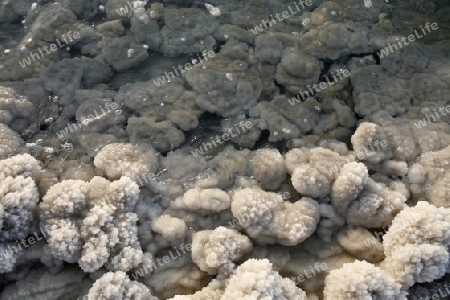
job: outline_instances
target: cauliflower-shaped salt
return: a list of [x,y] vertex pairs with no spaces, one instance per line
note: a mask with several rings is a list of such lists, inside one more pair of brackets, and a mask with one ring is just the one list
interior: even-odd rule
[[200,269],[211,274],[221,273],[225,272],[225,274],[233,270],[235,263],[243,258],[251,252],[254,247],[248,237],[239,233],[238,231],[220,226],[213,230],[206,230],[198,232],[194,235],[192,243],[192,260],[198,265]]
[[147,146],[143,145],[136,145],[124,143],[113,143],[103,147],[101,151],[94,157],[94,165],[105,173],[108,178],[115,180],[123,176],[127,176],[136,182],[140,185],[147,182],[147,175],[155,173],[158,167],[158,159],[154,150]]
[[260,260],[256,259],[250,259],[238,267],[230,279],[223,295],[220,299],[225,300],[248,299],[248,300],[269,299],[303,300],[307,299],[305,292],[298,288],[293,281],[287,278],[283,278],[272,268],[272,264],[269,260],[265,259]]
[[172,201],[172,207],[176,209],[183,209],[193,211],[199,211],[219,212],[230,208],[230,198],[228,194],[220,189],[206,189],[194,188],[186,191],[182,197],[178,197],[173,203]]
[[26,238],[30,230],[35,214],[35,209],[39,200],[39,193],[35,181],[39,178],[41,170],[37,160],[28,154],[21,154],[0,161],[0,242],[6,242]]
[[285,153],[284,156],[286,169],[288,174],[292,175],[296,167],[302,164],[308,164],[309,160],[309,152],[307,148],[294,148]]
[[283,158],[277,149],[261,149],[256,151],[253,155],[251,155],[248,161],[248,173],[261,183],[261,186],[263,189],[274,190],[278,188],[284,180],[286,176],[286,170]]
[[383,128],[373,123],[363,122],[365,123],[360,124],[351,138],[351,142],[353,146],[357,159],[363,162],[373,164],[377,164],[383,161],[392,157],[392,147],[388,143],[389,140],[385,131]]
[[302,165],[295,168],[293,173],[291,179],[293,187],[302,195],[310,196],[316,198],[322,198],[329,194],[331,187],[331,183],[325,174],[323,174],[317,169],[308,165]]
[[133,299],[140,300],[155,300],[159,299],[151,295],[151,292],[144,284],[130,280],[125,272],[118,271],[116,272],[109,272],[104,274],[103,276],[96,280],[91,289],[89,290],[88,299],[107,300],[113,300],[120,299],[129,300]]
[[170,241],[174,241],[181,240],[186,236],[188,228],[185,222],[181,219],[169,216],[170,215],[162,215],[153,221],[151,225],[152,230],[162,235],[166,239]]
[[[340,156],[338,153],[322,147],[318,147],[313,149],[312,149],[303,157],[297,158],[293,157],[288,161],[290,165],[289,169],[293,170],[291,179],[293,187],[302,195],[317,198],[323,198],[330,194],[333,182],[341,169],[345,164],[351,161],[351,157]],[[303,156],[301,153],[296,154]],[[308,159],[307,163],[303,162]]]
[[258,188],[245,188],[235,192],[232,198],[231,211],[242,227],[246,230],[247,234],[261,244],[274,243],[290,246],[300,243],[313,234],[318,224],[320,216],[318,203],[312,199],[305,197],[293,203],[283,200],[281,195],[276,193],[266,192]]
[[350,203],[357,198],[363,189],[369,177],[367,168],[364,164],[355,162],[351,162],[343,166],[338,175],[335,181],[332,186],[331,193],[332,202],[335,207],[341,212],[345,212],[345,211]]
[[[11,272],[15,268],[17,263],[21,261],[20,260],[21,256],[23,256],[24,252],[22,248],[14,242],[9,242],[11,243],[1,243],[0,246],[0,274],[5,273]],[[14,250],[18,248],[20,250],[14,251]]]
[[395,249],[402,246],[410,244],[417,245],[427,244],[445,246],[448,250],[450,247],[450,209],[446,208],[439,208],[429,203],[423,201],[419,201],[416,206],[404,209],[395,217],[387,233],[384,235],[383,242],[384,249],[386,256],[391,256]]
[[71,263],[78,262],[81,268],[86,272],[93,272],[104,266],[110,270],[120,270],[127,271],[137,266],[141,262],[143,253],[137,235],[137,216],[134,211],[139,194],[139,188],[129,177],[123,177],[119,180],[112,182],[100,177],[93,177],[90,182],[79,180],[66,180],[52,186],[47,192],[40,205],[41,213],[41,229],[47,236],[48,250],[54,257]]
[[225,282],[216,279],[212,279],[208,285],[199,291],[192,295],[178,295],[172,298],[168,299],[169,300],[220,300],[223,294],[225,285]]
[[371,264],[364,261],[357,261],[344,264],[342,268],[333,270],[326,278],[325,282],[324,297],[325,300],[363,300],[372,299],[395,300],[401,299],[406,300],[403,294],[400,290],[400,285],[395,282],[392,278],[387,275],[379,268]]
[[449,261],[449,254],[445,247],[435,245],[425,244],[419,245],[409,244],[394,249],[394,251],[381,263],[381,268],[392,277],[405,289],[410,287],[417,283],[431,282],[445,275],[447,266]]
[[348,223],[357,226],[368,228],[382,228],[390,225],[393,219],[400,211],[406,207],[405,203],[407,200],[406,196],[401,192],[389,189],[382,184],[376,182],[370,178],[368,178],[365,189],[356,200],[349,204],[346,214]]
[[445,273],[450,271],[449,251],[450,247],[450,209],[437,207],[424,201],[419,201],[415,207],[407,208],[400,212],[393,221],[387,233],[384,235],[383,242],[384,251],[386,255],[386,259],[382,262],[381,267],[397,281],[405,289],[410,287],[416,282],[429,282],[442,277]]

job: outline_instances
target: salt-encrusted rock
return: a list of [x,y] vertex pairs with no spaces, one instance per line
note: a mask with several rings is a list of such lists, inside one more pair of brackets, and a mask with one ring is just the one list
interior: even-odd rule
[[157,21],[148,19],[147,21],[142,21],[135,17],[131,18],[131,30],[135,35],[135,39],[137,43],[142,43],[148,46],[148,48],[154,51],[158,51],[161,41],[160,33],[159,28]]
[[366,229],[362,228],[347,228],[339,232],[337,239],[339,243],[346,251],[350,253],[357,258],[372,263],[378,263],[384,259],[383,246],[380,240],[371,234],[371,232]]
[[[32,224],[34,220],[36,207],[39,200],[39,193],[36,184],[40,177],[41,169],[37,160],[27,154],[21,154],[0,161],[0,241],[5,242],[19,240],[27,237],[30,232]],[[1,123],[0,126],[6,126]]]
[[[224,131],[227,135],[225,138],[235,143],[239,146],[248,148],[252,148],[259,139],[261,135],[261,131],[258,127],[258,120],[254,119],[241,120],[237,119],[227,119],[221,121],[221,125]],[[224,138],[224,135],[221,137]]]
[[48,245],[48,251],[54,256],[60,259],[71,263],[78,262],[79,266],[86,272],[93,272],[104,266],[109,270],[117,270],[128,271],[141,263],[143,255],[137,234],[137,216],[134,211],[139,194],[139,186],[126,176],[114,182],[110,182],[103,178],[96,176],[89,183],[81,180],[66,180],[52,186],[47,192],[40,205],[41,212],[40,221],[41,230],[45,232]]
[[397,247],[381,264],[381,268],[399,283],[404,288],[408,288],[417,283],[431,282],[444,276],[448,270],[449,262],[449,252],[444,246],[429,244],[422,244],[418,245],[414,244],[406,244],[408,245]]
[[100,152],[94,157],[94,165],[99,169],[103,171],[109,179],[116,180],[123,176],[127,176],[139,185],[144,185],[149,181],[148,176],[155,173],[158,168],[158,159],[154,150],[148,147],[148,145],[137,145],[122,143],[112,143],[102,148]]
[[309,149],[305,148],[294,148],[285,153],[284,156],[286,169],[288,174],[292,175],[296,167],[302,164],[307,164],[309,161]]
[[255,35],[251,33],[251,31],[246,30],[238,26],[230,24],[224,24],[217,28],[217,29],[214,34],[214,37],[218,40],[224,42],[228,41],[231,38],[244,42],[248,44],[254,44],[255,40]]
[[23,298],[41,300],[61,298],[71,298],[75,299],[83,296],[83,294],[87,293],[93,281],[86,277],[82,270],[74,266],[69,266],[56,274],[44,269],[44,270],[33,269],[27,276],[22,275],[19,281],[21,285],[12,284],[7,286],[0,295],[0,300],[19,300]]
[[185,88],[180,79],[171,81],[164,84],[158,83],[158,77],[157,79],[146,82],[138,82],[134,84],[127,84],[122,86],[115,97],[115,101],[120,104],[137,112],[142,116],[155,118],[159,121],[168,120],[182,130],[185,131],[193,129],[198,126],[198,119],[202,111],[195,106],[195,94]]
[[260,149],[253,154],[249,157],[247,162],[248,174],[258,181],[263,189],[271,190],[275,190],[279,187],[286,177],[286,171],[284,161],[282,156],[277,149]]
[[[310,157],[300,158],[296,167],[292,166],[293,170],[291,180],[293,187],[302,195],[309,196],[315,198],[322,198],[330,194],[333,183],[344,165],[352,160],[350,157],[341,156],[337,153],[325,148],[319,147],[312,149],[308,155]],[[304,160],[309,158],[309,163],[303,163]]]
[[[185,76],[186,80],[196,93],[196,104],[201,108],[210,112],[219,114],[225,117],[231,117],[241,114],[246,110],[254,106],[262,90],[262,84],[258,72],[253,68],[244,60],[217,54],[213,58],[209,58],[201,63],[201,65],[195,66],[190,72],[186,72]],[[233,56],[238,55],[239,51],[234,51]],[[247,45],[236,45],[239,47]]]
[[353,263],[346,263],[342,268],[331,271],[325,281],[324,299],[329,300],[335,299],[338,300],[343,300],[350,299],[361,300],[369,298],[375,295],[381,299],[391,300],[400,299],[405,299],[405,293],[400,290],[401,286],[394,281],[391,277],[386,274],[379,268],[367,262],[358,260]]
[[274,193],[266,192],[257,188],[245,188],[235,192],[232,198],[231,209],[233,216],[239,220],[242,227],[246,230],[247,234],[261,244],[278,243],[283,245],[292,246],[302,242],[314,232],[317,226],[320,217],[318,203],[310,198],[303,198],[293,203],[283,200],[281,195]]
[[[351,73],[352,84],[354,85],[353,94],[353,98],[355,102],[355,112],[362,116],[368,116],[380,110],[386,111],[393,115],[405,112],[405,109],[410,101],[407,88],[406,83],[403,79],[391,76],[381,72],[382,67],[375,65],[373,66],[367,66]],[[386,87],[381,89],[378,87]]]
[[283,50],[283,46],[281,42],[276,38],[271,36],[262,35],[255,38],[255,56],[262,62],[267,62],[273,65],[277,65],[282,55]]
[[176,9],[172,8],[166,8],[164,11],[165,26],[161,29],[161,44],[160,51],[164,54],[170,56],[175,56],[184,53],[200,53],[205,50],[210,51],[215,43],[215,40],[212,35],[220,23],[212,16],[203,10],[196,8],[180,8]]
[[225,192],[219,189],[204,189],[194,188],[196,189],[191,189],[185,192],[183,196],[176,199],[171,205],[173,208],[180,209],[184,209],[193,211],[214,212],[219,212],[230,208],[230,199],[229,195]]
[[411,190],[414,196],[419,199],[422,197],[426,197],[430,201],[437,206],[442,207],[448,207],[449,200],[447,192],[448,187],[444,184],[448,181],[449,174],[447,164],[448,166],[448,159],[450,156],[450,146],[447,147],[439,151],[432,151],[423,153],[419,158],[417,162],[413,164],[409,170],[408,178],[411,183]]
[[440,278],[448,272],[450,267],[449,252],[448,252],[450,241],[449,220],[450,210],[446,208],[439,208],[423,201],[419,201],[416,206],[405,209],[398,214],[383,239],[383,245],[386,258],[380,265],[382,269],[396,280],[405,289],[409,288],[416,282],[429,282]]
[[[260,118],[259,128],[264,129],[269,129],[271,133],[269,141],[274,142],[286,139],[292,139],[312,130],[316,130],[319,126],[321,122],[330,117],[330,115],[323,115],[318,101],[313,98],[308,98],[301,100],[304,96],[298,95],[290,99],[284,95],[275,96],[270,102],[261,102],[256,106],[250,110],[250,116]],[[323,134],[325,130],[321,130],[316,134]]]
[[417,245],[425,244],[442,245],[448,249],[450,242],[449,219],[450,213],[450,209],[446,208],[440,208],[423,201],[419,201],[416,206],[404,209],[397,215],[385,236],[383,244],[385,253],[388,257],[398,247],[410,244]]
[[85,63],[84,67],[85,71],[83,75],[82,80],[83,85],[87,87],[91,87],[97,84],[105,82],[110,78],[113,73],[113,69],[111,67],[106,61],[102,55],[99,55],[92,59],[83,62]]
[[432,204],[439,207],[445,207],[449,208],[450,206],[450,172],[447,172],[444,176],[437,180],[427,192],[427,197]]
[[220,300],[223,294],[223,288],[225,287],[225,283],[216,279],[212,279],[208,285],[192,295],[177,295],[169,300],[188,300],[201,299]]
[[277,82],[285,86],[287,90],[294,94],[296,94],[302,91],[307,90],[307,86],[318,82],[319,77],[321,70],[319,62],[316,58],[303,51],[287,49],[283,51],[283,53],[280,64],[278,64],[275,76]]
[[[358,198],[349,205],[346,214],[347,220],[350,224],[367,228],[382,228],[390,225],[395,216],[406,207],[407,198],[405,194],[399,191],[395,191],[393,187],[388,187],[369,178],[367,181],[365,188],[360,194]],[[342,212],[342,206],[336,205],[337,210]]]
[[70,103],[72,100],[76,90],[81,86],[81,82],[84,72],[84,67],[79,58],[74,58],[72,59],[64,59],[56,63],[51,64],[41,72],[40,77],[46,89],[58,95],[63,103]]
[[101,98],[87,97],[88,101],[82,102],[80,106],[77,108],[75,116],[79,127],[82,127],[83,132],[104,132],[108,130],[110,132],[122,125],[126,119],[122,114],[121,107],[117,103],[110,101],[110,99]]
[[2,9],[0,13],[0,24],[6,24],[10,23],[19,19],[19,17],[26,13],[29,8],[30,8],[32,0],[18,0],[20,1],[8,2],[2,3]]
[[61,6],[62,6],[69,9],[80,19],[88,20],[95,16],[97,12],[98,8],[99,5],[98,0],[79,0],[75,1],[71,0],[64,0],[60,1]]
[[49,59],[52,55],[46,56],[39,60],[35,63],[30,56],[30,50],[25,50],[22,52],[19,51],[10,53],[0,58],[3,68],[0,68],[0,81],[17,81],[29,78],[33,78],[38,77],[40,72],[44,67],[50,63]]
[[290,279],[281,277],[277,272],[273,270],[273,267],[269,260],[265,259],[260,260],[254,259],[250,259],[238,267],[233,275],[232,275],[221,299],[225,300],[240,299],[244,299],[249,297],[282,299],[292,300],[296,299],[301,300],[306,300],[307,298],[304,291],[296,286],[294,282]]
[[182,149],[184,148],[167,153],[167,156],[162,158],[161,161],[162,167],[167,170],[162,176],[163,178],[168,177],[177,180],[189,180],[197,176],[201,172],[205,170],[209,166],[205,160],[202,156],[195,156],[188,152],[188,149]]
[[167,152],[175,149],[183,143],[185,139],[183,132],[176,128],[172,122],[168,121],[157,122],[154,118],[138,117],[132,117],[128,119],[127,131],[131,142],[150,142],[155,148],[157,150],[161,152]]
[[46,100],[47,94],[41,83],[27,82],[21,82],[17,83],[5,83],[0,86],[0,110],[4,111],[3,115],[8,119],[1,123],[8,124],[14,131],[21,133],[24,137],[28,138],[38,131],[37,124],[43,122],[44,114],[51,115],[51,107]]
[[[416,44],[413,44],[408,47],[391,48],[399,51],[392,51],[388,44],[386,48],[380,50],[380,53],[388,51],[389,55],[386,55],[380,59],[380,63],[387,76],[395,76],[396,78],[409,79],[413,91],[418,101],[428,101],[441,100],[439,99],[426,99],[431,97],[435,98],[439,95],[435,90],[433,93],[433,89],[440,87],[444,88],[442,79],[431,74],[423,74],[424,72],[428,73],[430,65],[430,56],[427,50],[421,47]],[[391,43],[394,44],[393,40]]]
[[181,219],[169,216],[170,215],[162,215],[153,221],[151,225],[152,230],[162,235],[166,239],[170,241],[182,241],[186,235],[188,230],[186,223]]
[[76,22],[77,18],[70,9],[65,8],[59,3],[55,2],[50,4],[42,11],[34,22],[31,29],[32,37],[34,39],[40,40],[52,43],[55,43],[57,38],[57,29],[63,30],[71,27]]
[[9,128],[8,125],[2,124],[0,122],[0,159],[5,159],[15,154],[20,153],[23,146],[23,141],[19,135],[14,131]]
[[137,44],[132,36],[125,36],[127,37],[117,38],[110,42],[107,46],[102,49],[102,53],[107,63],[111,65],[113,68],[119,72],[122,72],[138,65],[149,57],[146,49],[141,45]]
[[343,24],[332,21],[328,21],[321,25],[312,27],[308,32],[301,37],[299,45],[303,51],[320,59],[330,59],[334,60],[342,56],[354,53],[367,53],[371,51],[369,40],[369,31],[367,27],[358,23],[347,23]]
[[351,202],[356,199],[364,188],[367,182],[369,177],[367,168],[364,164],[355,162],[351,162],[343,166],[339,172],[334,182],[331,190],[331,194],[332,202],[340,211],[345,210],[350,203]]
[[239,151],[235,149],[231,145],[222,151],[215,157],[208,161],[208,166],[214,170],[218,182],[217,187],[222,189],[226,189],[230,187],[235,183],[235,179],[246,174],[246,162],[247,158],[251,151],[247,149],[244,149]]
[[225,273],[231,273],[235,266],[235,263],[241,260],[252,251],[253,246],[249,238],[235,230],[224,227],[218,227],[214,230],[207,230],[198,232],[194,235],[192,243],[192,257],[194,262],[198,265],[200,269],[210,274]]
[[352,143],[357,159],[363,162],[377,164],[383,161],[392,157],[392,147],[389,143],[388,137],[385,130],[381,127],[375,124],[371,123],[361,123],[358,127],[351,139]]
[[88,298],[103,299],[142,299],[155,300],[159,299],[151,295],[151,291],[143,284],[133,280],[134,281],[130,280],[125,272],[118,271],[116,272],[110,272],[106,273],[94,282],[87,296]]

